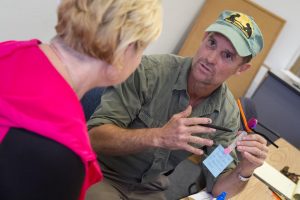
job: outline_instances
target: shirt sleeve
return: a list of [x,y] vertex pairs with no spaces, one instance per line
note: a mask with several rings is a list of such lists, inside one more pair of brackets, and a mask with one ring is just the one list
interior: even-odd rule
[[[225,132],[217,131],[212,139],[214,140],[214,145],[206,148],[205,153],[208,155],[215,150],[220,143],[224,148],[225,148],[231,144],[233,142],[237,135],[236,134],[240,127],[240,116],[239,112],[238,107],[234,105],[233,107],[229,105],[225,105],[225,109],[221,112],[219,118],[223,123],[219,122],[216,124],[222,124],[222,126],[226,127],[232,130],[234,130],[234,132]],[[201,163],[204,176],[206,180],[206,188],[208,192],[211,192],[215,183],[216,182],[218,177],[214,177],[206,167],[203,163]],[[223,174],[235,168],[239,162],[236,149],[235,151],[234,149],[230,154],[233,158],[234,160],[225,168],[221,174]]]
[[[115,86],[108,87],[103,94],[101,98],[101,104],[98,106],[88,122],[88,127],[89,131],[93,127],[105,124],[114,124],[120,127],[124,128],[128,126],[136,117],[140,110],[142,106],[147,100],[151,98],[151,88],[149,88],[149,83],[151,83],[148,68],[149,63],[147,57],[144,57],[141,64],[137,70],[123,83],[119,85]],[[144,66],[148,67],[146,70]]]

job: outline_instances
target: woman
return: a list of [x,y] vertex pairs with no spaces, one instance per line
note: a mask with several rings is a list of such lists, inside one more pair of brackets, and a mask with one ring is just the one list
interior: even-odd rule
[[62,0],[58,8],[58,22],[56,26],[57,35],[47,44],[35,39],[27,41],[9,41],[0,43],[0,200],[7,200],[21,199],[26,200],[44,199],[67,200],[84,199],[85,192],[90,185],[100,180],[102,175],[96,160],[96,156],[92,150],[88,138],[84,115],[79,100],[87,91],[93,88],[117,84],[125,80],[138,66],[143,51],[148,44],[158,37],[161,30],[161,9],[160,0]]

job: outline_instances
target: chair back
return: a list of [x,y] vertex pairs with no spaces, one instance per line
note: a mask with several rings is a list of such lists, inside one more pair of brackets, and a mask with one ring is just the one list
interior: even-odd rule
[[81,102],[84,112],[86,120],[86,121],[89,120],[89,119],[101,102],[101,98],[103,91],[104,93],[105,88],[102,88],[98,87],[92,89],[85,94],[81,100]]

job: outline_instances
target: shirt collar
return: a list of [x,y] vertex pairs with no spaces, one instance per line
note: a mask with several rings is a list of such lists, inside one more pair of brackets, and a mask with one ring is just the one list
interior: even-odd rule
[[192,58],[188,57],[189,58],[185,58],[180,68],[180,69],[177,80],[176,81],[174,85],[173,90],[186,90],[187,88],[187,82],[188,76],[192,63]]

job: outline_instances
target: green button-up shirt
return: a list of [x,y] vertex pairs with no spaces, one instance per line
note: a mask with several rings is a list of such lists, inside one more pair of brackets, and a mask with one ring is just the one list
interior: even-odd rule
[[[114,124],[120,127],[133,129],[140,128],[152,128],[161,127],[168,122],[173,115],[182,111],[189,105],[189,96],[187,92],[187,78],[192,62],[192,58],[184,58],[173,55],[156,55],[154,56],[144,56],[139,68],[123,84],[107,88],[101,99],[101,104],[97,109],[88,122],[89,129],[104,124]],[[116,176],[116,179],[123,179],[133,183],[145,183],[154,179],[160,175],[173,169],[182,161],[192,154],[182,150],[173,151],[160,148],[152,148],[139,153],[123,156],[115,156],[99,155],[99,160],[105,174],[105,169],[109,169],[111,176]],[[191,117],[208,117],[212,119],[214,124],[226,127],[237,131],[240,125],[239,110],[232,95],[224,83],[211,96],[206,99],[199,105],[193,109]],[[199,148],[203,148],[206,154],[209,154],[221,143],[225,148],[233,141],[236,135],[235,133],[217,131],[212,134],[199,133],[199,137],[208,138],[212,139],[215,144],[211,147],[204,147],[194,144]],[[204,165],[202,171],[205,175],[207,189],[210,191],[216,179],[211,175]],[[235,166],[237,161],[236,152],[231,153],[235,160],[225,171]]]

